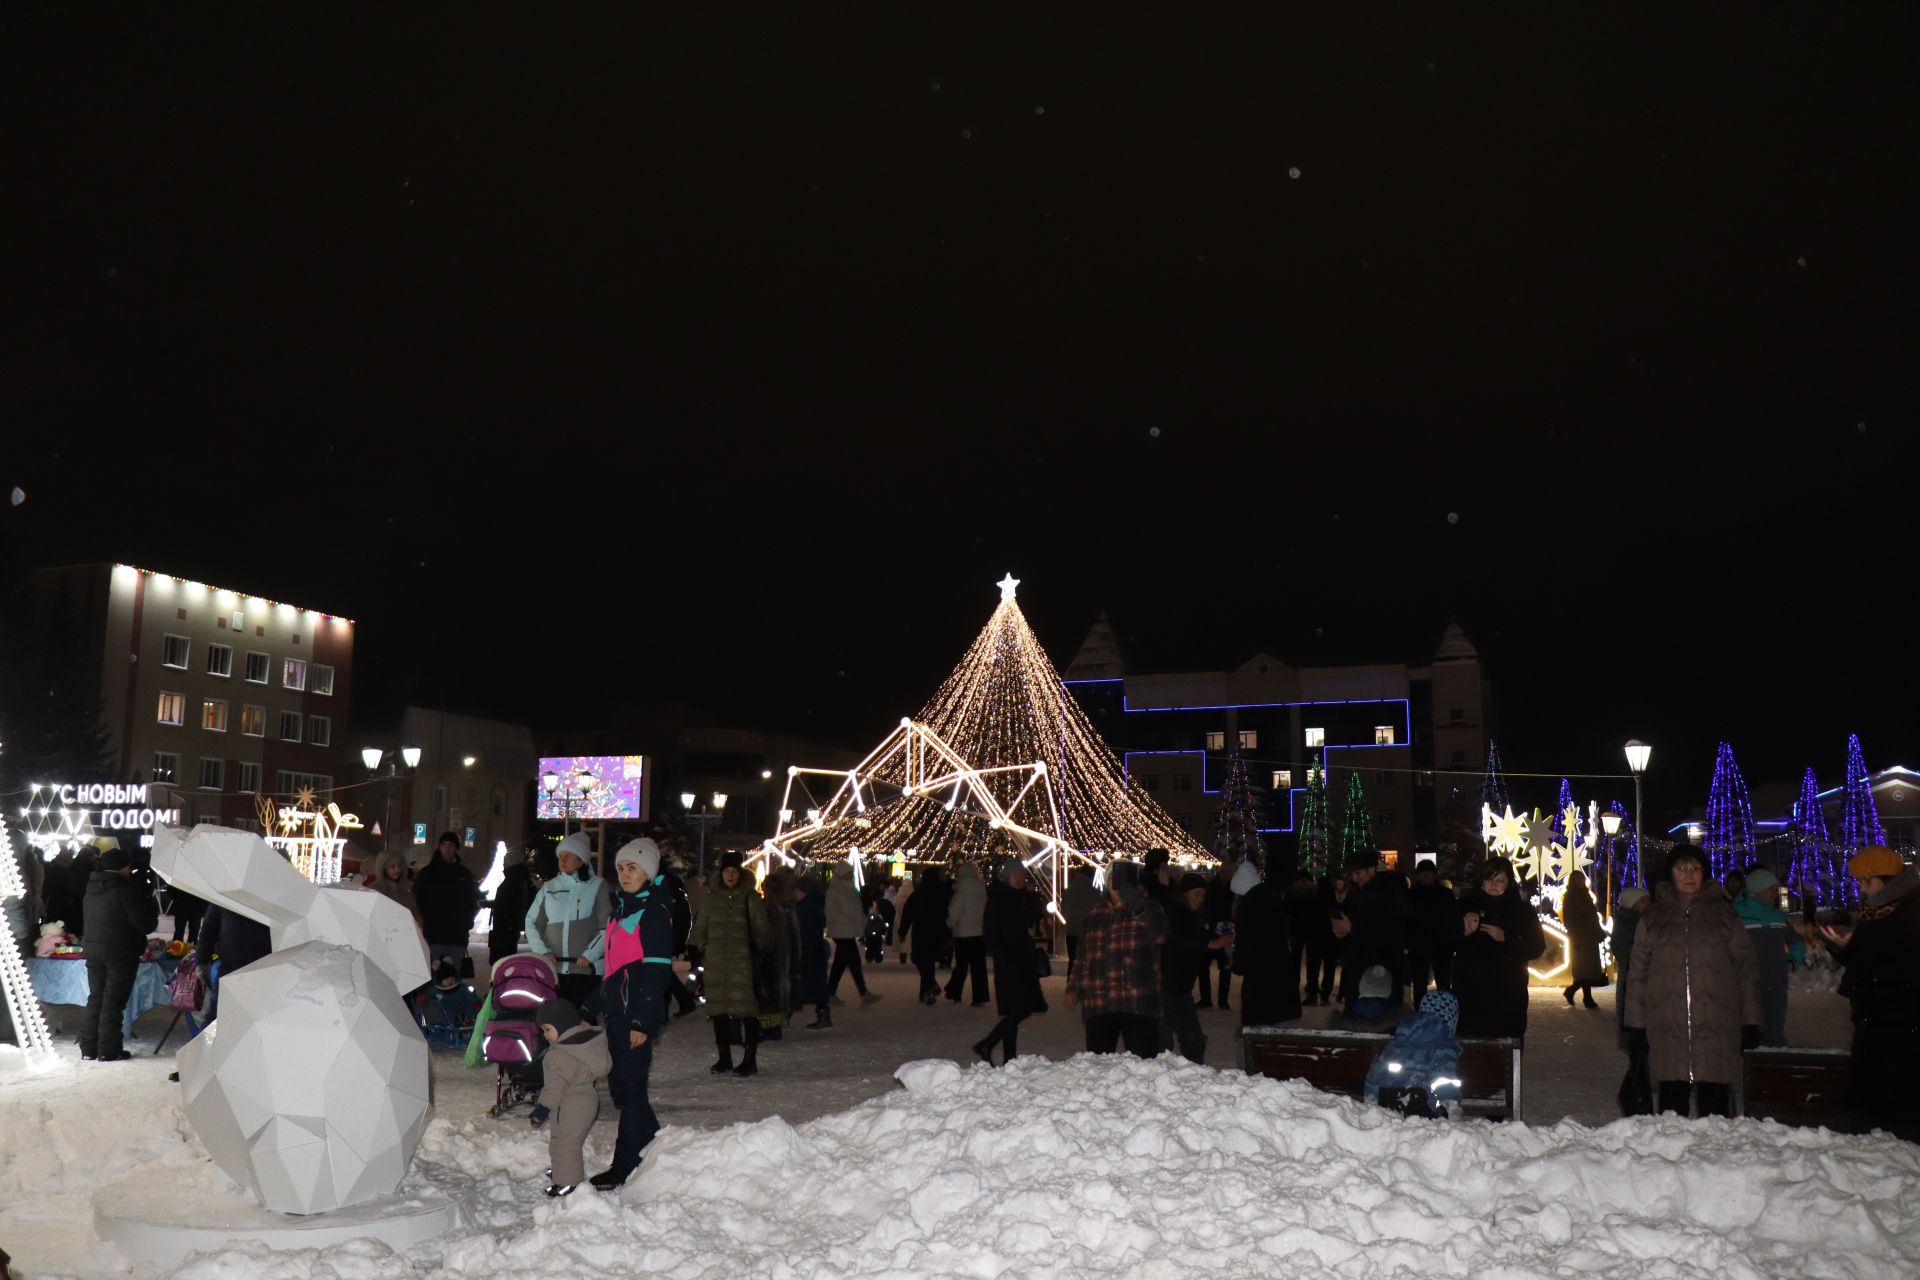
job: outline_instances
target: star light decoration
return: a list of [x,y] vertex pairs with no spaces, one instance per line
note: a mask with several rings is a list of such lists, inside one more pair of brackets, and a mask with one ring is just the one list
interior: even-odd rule
[[1181,866],[1213,865],[1213,856],[1128,778],[1121,764],[1067,690],[1025,620],[1014,596],[1020,582],[1009,573],[998,584],[1002,601],[972,647],[918,716],[906,717],[867,757],[848,771],[790,766],[776,833],[749,857],[748,868],[761,878],[773,865],[862,859],[868,855],[932,863],[998,851],[1019,857],[1057,904],[1071,866],[1085,863],[1100,872],[1109,860],[1164,847]]
[[[1584,827],[1578,805],[1570,804],[1560,813],[1561,839],[1555,840],[1551,826],[1536,809],[1530,819],[1513,814],[1510,804],[1497,816],[1485,802],[1482,808],[1482,835],[1490,854],[1508,857],[1518,876],[1537,885],[1532,901],[1544,932],[1559,943],[1559,961],[1544,969],[1529,965],[1529,972],[1536,980],[1549,981],[1566,971],[1571,961],[1568,936],[1557,915],[1571,874],[1594,866],[1593,851],[1597,848],[1601,829],[1598,818],[1598,804],[1590,803]],[[1536,844],[1536,836],[1546,837]]]

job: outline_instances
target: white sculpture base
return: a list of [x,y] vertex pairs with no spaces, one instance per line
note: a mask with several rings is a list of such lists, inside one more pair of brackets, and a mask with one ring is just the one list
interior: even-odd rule
[[460,1224],[462,1203],[442,1190],[428,1190],[421,1194],[396,1194],[338,1210],[310,1216],[292,1216],[263,1209],[237,1190],[183,1195],[180,1187],[164,1179],[134,1177],[95,1189],[94,1222],[99,1237],[116,1245],[130,1260],[172,1268],[196,1251],[207,1252],[255,1241],[275,1250],[318,1249],[357,1239],[377,1239],[398,1252],[451,1230]]

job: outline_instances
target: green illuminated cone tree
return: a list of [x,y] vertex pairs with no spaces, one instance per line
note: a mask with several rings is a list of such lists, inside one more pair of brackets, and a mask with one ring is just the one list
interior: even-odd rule
[[1298,832],[1298,863],[1300,868],[1318,880],[1332,873],[1332,838],[1329,806],[1326,787],[1324,750],[1319,760],[1310,764]]
[[1341,869],[1352,866],[1356,859],[1377,849],[1371,812],[1367,806],[1364,788],[1358,769],[1349,774],[1341,842]]

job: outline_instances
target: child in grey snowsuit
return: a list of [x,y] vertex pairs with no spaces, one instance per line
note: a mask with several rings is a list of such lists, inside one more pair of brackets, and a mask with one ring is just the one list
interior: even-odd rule
[[599,1101],[595,1082],[609,1075],[612,1061],[602,1029],[584,1024],[573,1005],[558,999],[542,1008],[540,1028],[549,1046],[541,1059],[544,1084],[530,1121],[535,1129],[550,1126],[549,1154],[550,1174],[549,1197],[566,1196],[585,1180],[584,1141],[598,1115]]

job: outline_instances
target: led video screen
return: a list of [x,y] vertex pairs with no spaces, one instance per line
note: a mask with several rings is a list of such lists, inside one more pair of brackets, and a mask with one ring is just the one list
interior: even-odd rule
[[[646,820],[646,761],[644,756],[577,756],[540,759],[537,787],[537,819],[545,821],[578,820]],[[557,786],[550,792],[544,780],[548,774],[556,775]]]

